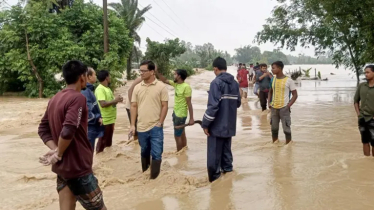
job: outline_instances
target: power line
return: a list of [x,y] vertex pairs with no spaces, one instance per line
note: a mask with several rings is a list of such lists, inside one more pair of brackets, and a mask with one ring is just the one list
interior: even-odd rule
[[178,37],[174,35],[170,32],[162,27],[151,19],[147,17],[146,18],[151,21],[158,26],[167,32],[172,36],[176,37]]
[[161,1],[173,12],[173,13],[187,28],[188,29],[189,29],[187,25],[183,22],[184,21],[179,18],[179,17],[171,8],[164,0]]
[[154,4],[155,2],[157,6],[158,5],[164,12],[172,21],[178,25],[180,24],[176,23],[176,21],[171,17],[170,17],[166,11],[154,0],[153,0]]
[[[147,14],[151,15],[153,17],[158,21],[164,26],[171,32],[176,35],[178,36],[175,37],[179,37],[178,34],[176,33],[172,30],[165,24],[156,17],[151,13],[148,11]],[[146,7],[143,7],[140,3],[139,5],[144,8]]]
[[165,37],[158,32],[158,31],[153,28],[148,24],[146,22],[146,26],[147,25],[158,34],[163,38]]

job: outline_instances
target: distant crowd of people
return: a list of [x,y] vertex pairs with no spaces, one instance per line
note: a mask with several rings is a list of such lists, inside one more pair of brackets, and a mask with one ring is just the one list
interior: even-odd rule
[[[156,65],[151,61],[143,61],[140,66],[140,77],[135,80],[129,89],[126,99],[126,109],[130,123],[129,138],[138,139],[141,149],[140,154],[142,171],[150,170],[150,179],[158,178],[161,166],[164,140],[163,124],[167,115],[169,97],[166,85],[174,87],[175,91],[174,106],[172,118],[177,151],[187,146],[187,136],[184,128],[199,122],[207,138],[207,163],[208,178],[211,183],[219,178],[221,174],[233,171],[233,157],[231,149],[232,137],[236,135],[237,110],[246,100],[250,82],[256,83],[253,88],[254,92],[260,99],[262,110],[271,109],[271,130],[273,143],[278,142],[279,126],[281,121],[287,144],[292,143],[291,128],[291,108],[298,96],[294,81],[283,73],[284,64],[280,61],[272,62],[270,74],[267,64],[251,64],[248,70],[245,64],[240,64],[238,70],[236,78],[227,72],[226,60],[218,56],[213,62],[214,73],[216,77],[211,83],[209,88],[207,108],[201,121],[195,121],[192,102],[192,88],[185,81],[187,74],[186,70],[178,69],[174,71],[173,80],[169,80],[157,70]],[[93,155],[96,145],[96,153],[103,152],[106,147],[111,147],[117,114],[117,104],[125,100],[121,95],[115,96],[110,88],[111,77],[108,71],[104,70],[100,71],[96,74],[95,70],[86,66],[81,61],[69,61],[62,68],[62,74],[67,84],[66,88],[57,93],[49,102],[38,129],[39,136],[50,150],[40,158],[40,162],[45,165],[52,165],[52,171],[57,174],[57,190],[59,195],[60,209],[75,209],[76,201],[80,202],[85,209],[96,210],[106,209],[101,191],[97,180],[92,171]],[[364,146],[364,155],[370,155],[370,144],[374,147],[374,105],[374,66],[368,66],[365,71],[367,83],[363,83],[358,87],[355,97],[355,106],[359,120],[359,126]],[[94,88],[97,78],[101,84]]]

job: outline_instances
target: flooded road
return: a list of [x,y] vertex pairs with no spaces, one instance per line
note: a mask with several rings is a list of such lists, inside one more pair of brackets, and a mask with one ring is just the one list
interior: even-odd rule
[[[119,104],[113,147],[94,157],[94,171],[104,192],[104,199],[109,210],[196,210],[245,210],[250,209],[275,210],[354,209],[370,209],[372,205],[371,200],[374,195],[372,188],[374,181],[374,160],[363,156],[356,116],[353,107],[353,99],[356,83],[351,72],[328,65],[302,66],[302,68],[316,67],[328,81],[302,81],[298,85],[299,98],[292,109],[292,129],[294,144],[284,146],[284,134],[280,133],[280,143],[276,145],[271,144],[270,126],[266,113],[261,113],[259,102],[250,94],[249,102],[244,102],[238,112],[237,136],[233,138],[234,172],[227,174],[212,184],[208,183],[206,169],[206,138],[200,126],[187,127],[188,148],[176,154],[171,119],[174,93],[170,87],[169,111],[165,123],[164,153],[161,175],[155,180],[149,180],[149,171],[141,173],[139,144],[134,143],[126,144],[129,124],[124,105]],[[0,98],[0,160],[0,190],[0,209],[17,210],[29,209],[52,210],[58,209],[58,196],[55,189],[56,175],[51,172],[49,167],[40,166],[37,158],[48,150],[37,136],[37,126],[49,100],[44,99]],[[208,71],[187,79],[193,89],[193,102],[195,119],[201,119],[206,108],[207,96],[210,81],[215,77],[213,73]],[[128,85],[117,90],[124,95],[127,91]],[[286,66],[285,71],[294,69],[299,66]],[[235,74],[236,68],[230,67],[229,72]],[[83,209],[78,203],[77,209]]]

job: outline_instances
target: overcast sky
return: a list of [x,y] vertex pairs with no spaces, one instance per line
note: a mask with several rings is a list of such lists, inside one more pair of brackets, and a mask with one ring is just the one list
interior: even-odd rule
[[[166,38],[173,38],[177,37],[188,42],[190,42],[194,45],[201,45],[209,42],[213,44],[216,49],[227,50],[230,54],[234,54],[234,49],[246,45],[257,45],[257,43],[252,43],[257,32],[261,30],[272,10],[276,4],[276,0],[178,0],[139,0],[139,9],[151,4],[152,8],[145,16],[146,21],[138,33],[142,39],[141,47],[142,51],[146,51],[145,40],[148,36],[151,40],[162,41]],[[313,49],[304,49],[300,47],[294,52],[290,52],[282,48],[283,53],[296,55],[302,53],[312,56],[314,55]],[[271,42],[260,46],[261,50],[272,50],[276,48]],[[19,0],[6,0],[10,4],[15,4]],[[102,1],[98,0],[93,1],[102,7]],[[108,2],[118,2],[121,0],[108,0]]]

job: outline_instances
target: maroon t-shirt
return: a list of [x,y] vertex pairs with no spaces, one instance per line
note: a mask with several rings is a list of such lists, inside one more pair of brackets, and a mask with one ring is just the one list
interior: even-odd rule
[[45,144],[48,140],[53,140],[57,146],[58,142],[63,126],[67,126],[75,129],[69,129],[75,131],[70,144],[64,153],[61,161],[52,166],[52,171],[66,179],[78,178],[92,173],[93,154],[93,150],[88,140],[87,132],[88,122],[88,113],[85,96],[78,92],[72,89],[64,89],[56,94],[49,102],[46,112],[40,123],[38,131],[39,135]]

